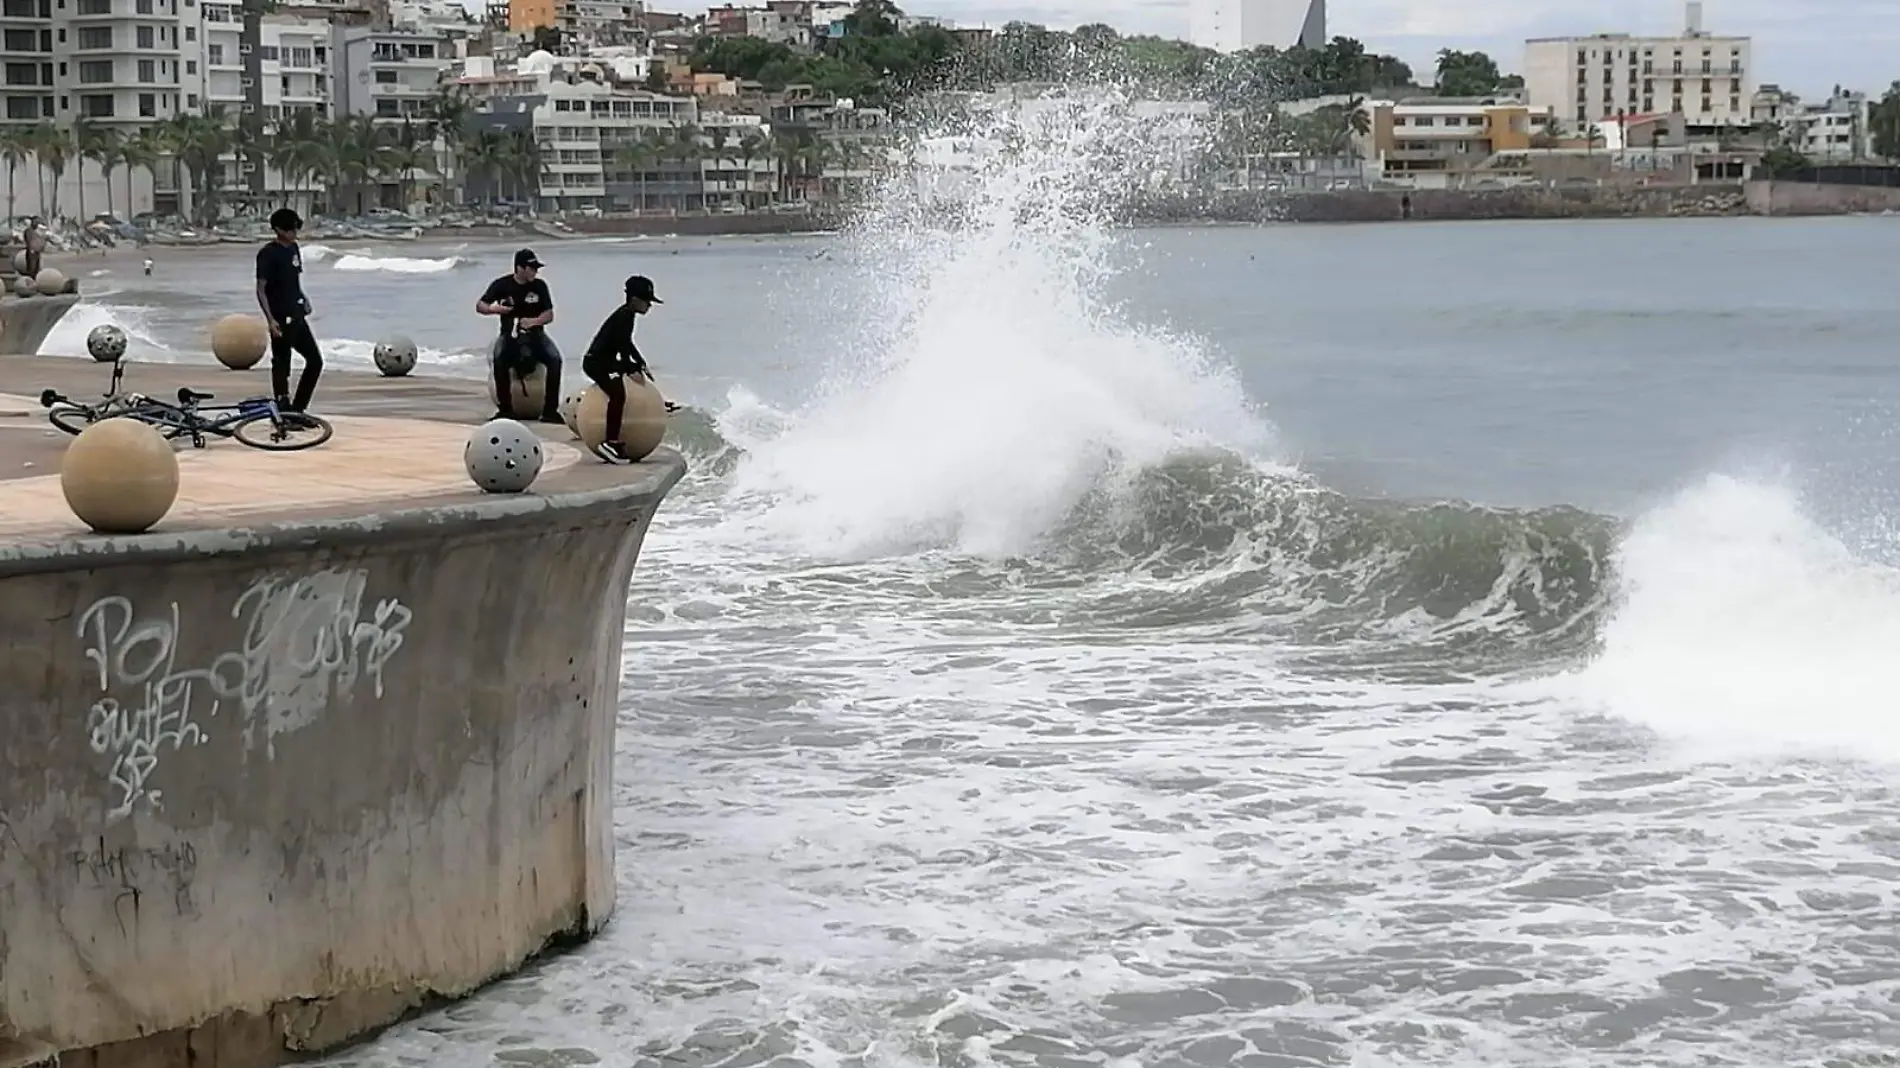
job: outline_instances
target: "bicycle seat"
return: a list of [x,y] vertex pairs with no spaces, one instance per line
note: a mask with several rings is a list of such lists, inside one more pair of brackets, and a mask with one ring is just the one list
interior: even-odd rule
[[189,405],[194,403],[213,399],[214,394],[205,392],[199,392],[186,387],[180,387],[177,393],[180,405]]

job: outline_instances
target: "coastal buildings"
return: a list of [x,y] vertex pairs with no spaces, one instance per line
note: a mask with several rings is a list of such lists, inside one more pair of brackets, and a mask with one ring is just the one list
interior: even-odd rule
[[527,129],[539,151],[543,172],[535,191],[536,209],[548,212],[596,212],[612,210],[712,210],[757,204],[776,190],[776,162],[765,153],[767,127],[762,116],[703,110],[696,97],[677,97],[645,89],[643,65],[535,53],[522,60],[513,71],[501,70],[477,56],[457,84],[480,107],[484,124],[492,130]]
[[1326,0],[1190,0],[1190,40],[1198,46],[1228,52],[1264,46],[1285,50],[1297,46],[1315,49],[1323,47],[1327,41]]
[[1561,120],[1581,130],[1626,115],[1681,113],[1691,126],[1745,126],[1751,122],[1751,105],[1756,79],[1750,37],[1709,35],[1702,27],[1703,5],[1697,0],[1685,4],[1683,33],[1668,37],[1642,37],[1613,33],[1527,40],[1523,73],[1529,103],[1552,109]]
[[1528,151],[1547,142],[1557,118],[1550,108],[1521,103],[1476,99],[1423,98],[1366,103],[1365,133],[1357,138],[1370,180],[1412,188],[1453,188],[1486,181],[1509,185],[1529,175],[1522,158]]

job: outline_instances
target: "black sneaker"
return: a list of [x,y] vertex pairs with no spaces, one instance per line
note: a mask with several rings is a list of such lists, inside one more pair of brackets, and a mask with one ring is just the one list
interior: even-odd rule
[[605,442],[595,451],[601,458],[609,463],[622,464],[629,464],[633,461],[621,442]]
[[544,424],[561,425],[565,425],[565,421],[557,411],[552,413],[545,413],[541,416],[539,421]]

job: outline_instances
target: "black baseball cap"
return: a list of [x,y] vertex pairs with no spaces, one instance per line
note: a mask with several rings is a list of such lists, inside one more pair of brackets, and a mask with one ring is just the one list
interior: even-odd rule
[[517,251],[514,258],[514,264],[516,268],[525,267],[539,268],[545,265],[537,257],[532,249],[524,248]]
[[655,295],[654,284],[651,279],[645,276],[636,275],[628,278],[625,284],[625,291],[628,296],[640,299],[655,304],[664,304],[662,300]]

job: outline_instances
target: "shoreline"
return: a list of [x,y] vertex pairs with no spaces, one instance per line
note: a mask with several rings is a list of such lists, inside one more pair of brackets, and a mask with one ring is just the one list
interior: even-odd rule
[[[1900,189],[1761,181],[1743,183],[1629,187],[1532,188],[1474,191],[1448,190],[1239,191],[1202,196],[1184,196],[1133,204],[1119,214],[1114,225],[1131,229],[1422,222],[1857,216],[1900,214]],[[851,219],[843,212],[578,219],[559,220],[571,233],[553,232],[553,220],[498,226],[429,228],[413,239],[360,235],[304,237],[302,243],[344,249],[413,247],[434,250],[450,244],[518,241],[524,244],[583,240],[830,236],[847,231]],[[148,256],[156,263],[256,246],[248,240],[184,244],[123,244],[106,249],[48,250],[47,265],[84,262],[140,264]]]

